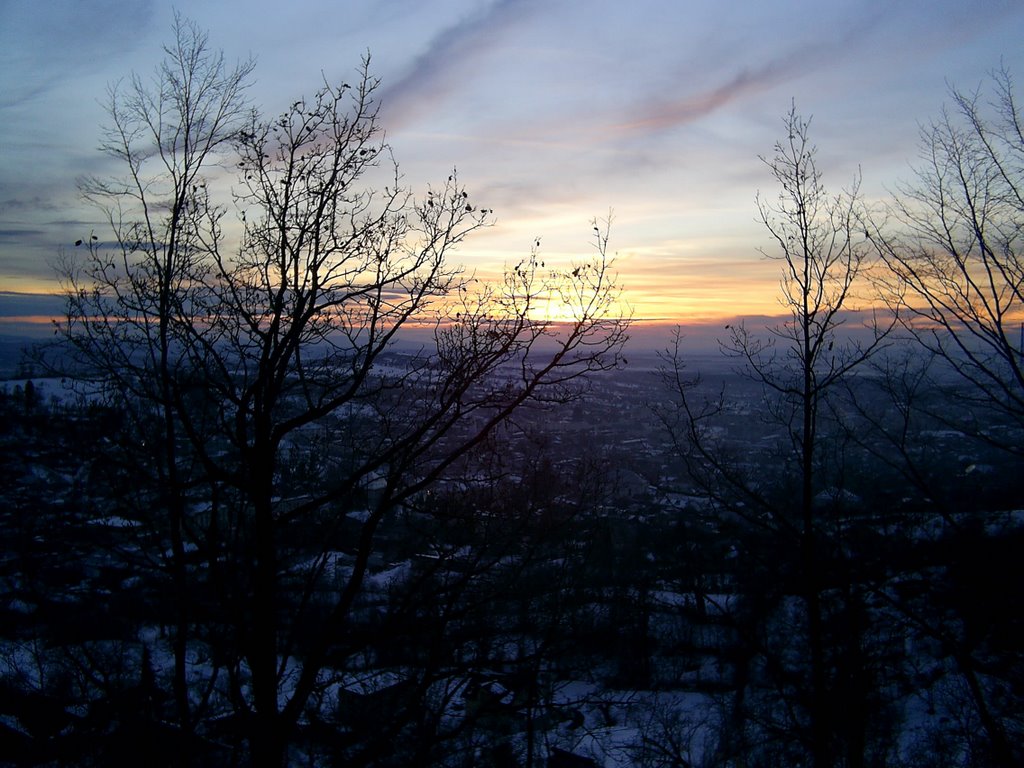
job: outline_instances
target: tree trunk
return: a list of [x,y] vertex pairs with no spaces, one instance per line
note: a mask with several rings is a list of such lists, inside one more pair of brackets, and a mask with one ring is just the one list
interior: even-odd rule
[[170,236],[163,262],[160,266],[160,288],[158,318],[159,381],[164,433],[163,445],[165,468],[161,491],[166,505],[171,546],[171,572],[175,603],[175,631],[172,645],[174,660],[173,691],[179,724],[183,734],[190,735],[192,726],[187,674],[187,655],[190,611],[183,531],[185,511],[181,480],[178,473],[178,454],[175,405],[172,401],[172,388],[170,358],[171,286],[175,261],[175,245],[177,237],[178,209],[176,204],[170,227]]
[[250,740],[253,765],[265,768],[279,768],[284,764],[286,740],[278,705],[278,652],[277,645],[276,586],[277,567],[272,497],[273,493],[273,462],[257,458],[253,463],[254,471],[250,477],[251,488],[249,492],[253,503],[254,527],[254,556],[251,598],[252,623],[248,655],[251,675],[255,715],[251,724],[252,732]]
[[[829,753],[829,739],[830,719],[828,712],[829,703],[826,688],[822,607],[817,560],[818,558],[814,514],[814,455],[817,407],[813,366],[814,362],[809,321],[810,313],[805,292],[802,321],[803,343],[803,368],[801,470],[802,543],[802,564],[806,603],[811,671],[811,695],[810,714],[812,764],[817,768],[829,768],[831,764]],[[805,261],[805,271],[810,261],[808,257]]]

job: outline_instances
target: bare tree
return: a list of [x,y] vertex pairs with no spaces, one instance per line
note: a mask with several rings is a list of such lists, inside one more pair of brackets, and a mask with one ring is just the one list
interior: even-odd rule
[[[915,180],[900,187],[890,212],[896,226],[888,236],[876,232],[879,248],[892,273],[889,298],[901,308],[907,328],[921,345],[946,362],[967,386],[962,389],[966,409],[956,421],[960,427],[986,439],[999,441],[976,417],[979,412],[993,410],[1024,426],[1024,255],[1024,128],[1009,72],[1001,70],[992,75],[990,92],[952,90],[952,106],[922,130],[920,159]],[[1019,441],[1001,441],[1002,447],[1019,453]]]
[[857,304],[871,250],[863,235],[865,213],[859,198],[859,177],[848,190],[833,196],[824,187],[809,134],[810,120],[802,118],[793,107],[784,119],[785,137],[776,143],[774,156],[762,159],[781,189],[774,202],[757,196],[758,212],[776,247],[763,255],[781,262],[780,301],[788,317],[759,336],[742,323],[729,327],[730,337],[722,343],[724,353],[738,361],[745,376],[764,387],[767,418],[782,428],[788,446],[783,474],[796,478],[795,499],[774,495],[770,485],[742,470],[715,443],[712,428],[725,404],[724,399],[698,402],[695,387],[697,380],[685,374],[680,342],[668,355],[663,377],[676,397],[673,410],[661,413],[695,476],[734,513],[754,525],[779,534],[798,546],[809,658],[809,749],[815,766],[833,765],[837,721],[829,715],[831,708],[822,591],[821,564],[827,542],[817,510],[816,496],[826,488],[823,427],[829,395],[850,373],[876,353],[892,326],[872,320],[866,342],[841,334]]
[[[890,227],[871,233],[890,272],[883,284],[889,301],[899,308],[905,329],[933,362],[921,382],[944,394],[934,399],[894,397],[908,422],[911,417],[936,421],[976,438],[1019,461],[1022,452],[1019,436],[1024,424],[1024,238],[1024,129],[1010,72],[1002,68],[991,75],[990,88],[967,92],[951,88],[952,104],[922,130],[920,158],[914,180],[899,187],[890,209]],[[959,631],[986,602],[980,593],[957,611],[956,621],[944,612],[941,588],[928,593],[934,603],[923,610],[903,601],[893,601],[914,629],[942,640],[942,648],[954,664],[995,764],[1010,766],[1021,761],[1013,736],[1019,729],[1012,697],[1005,696],[1006,679],[1020,673],[1012,653],[997,664],[980,662],[991,626],[976,632]],[[963,558],[972,579],[999,563],[1006,533],[978,536],[976,544],[985,555]],[[974,540],[972,521],[958,501],[945,509],[936,504],[956,534],[959,548]],[[915,478],[929,497],[935,497],[935,482],[927,483],[919,471]],[[1017,622],[1013,607],[999,606],[1003,619]],[[942,566],[953,572],[952,562]]]
[[179,596],[176,621],[174,689],[180,727],[189,730],[191,717],[186,672],[189,612],[187,601],[184,541],[185,500],[175,403],[175,325],[188,296],[197,261],[195,201],[205,175],[230,146],[248,115],[245,93],[254,64],[250,60],[230,66],[221,53],[211,49],[206,34],[190,21],[175,14],[172,44],[164,48],[165,58],[148,81],[136,74],[109,87],[107,110],[110,123],[104,127],[101,151],[120,164],[125,174],[114,178],[84,178],[80,183],[82,194],[102,211],[113,236],[113,243],[100,245],[95,234],[86,242],[89,258],[69,261],[62,267],[68,294],[68,321],[63,328],[82,364],[77,370],[98,376],[116,398],[133,397],[150,404],[143,421],[157,419],[160,438],[146,455],[146,469],[156,475],[159,505],[166,514],[161,523],[172,544],[167,564]]
[[[280,766],[312,699],[342,679],[336,662],[353,641],[351,621],[369,571],[379,530],[396,511],[425,492],[526,403],[563,403],[577,397],[587,374],[617,366],[629,321],[620,315],[608,251],[608,228],[594,221],[594,255],[560,270],[544,267],[538,244],[495,285],[481,283],[451,262],[452,252],[468,235],[489,223],[491,212],[473,201],[454,173],[418,201],[405,187],[377,122],[376,81],[366,59],[352,84],[326,85],[271,120],[254,112],[240,123],[246,64],[220,85],[221,59],[207,56],[205,38],[179,20],[176,41],[152,91],[134,79],[131,119],[116,100],[111,107],[117,158],[127,164],[130,185],[91,181],[86,190],[112,212],[113,247],[91,239],[82,258],[68,267],[69,310],[61,330],[77,351],[81,374],[103,382],[129,400],[150,404],[164,416],[159,438],[171,493],[168,511],[179,595],[199,588],[229,629],[217,650],[221,663],[203,679],[204,700],[229,703],[244,720],[250,758],[255,764]],[[220,200],[201,171],[229,138],[239,179],[230,202]],[[224,102],[220,110],[162,107],[194,94],[198,82]],[[315,458],[318,469],[302,479],[284,470],[294,455]],[[395,344],[413,327],[428,334],[419,346],[396,351]],[[368,507],[355,535],[350,533],[345,513],[361,502]],[[185,690],[198,674],[183,651],[178,683]],[[189,649],[188,617],[183,607],[175,642]],[[225,216],[230,206],[237,211],[241,233],[235,245]],[[189,548],[202,553],[203,573],[187,564]],[[148,161],[153,150],[162,163],[152,174]],[[331,565],[339,551],[345,552],[346,568]]]

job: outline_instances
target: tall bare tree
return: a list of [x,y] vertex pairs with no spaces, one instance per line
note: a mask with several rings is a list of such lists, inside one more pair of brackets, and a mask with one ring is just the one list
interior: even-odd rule
[[84,366],[78,369],[99,377],[117,397],[139,398],[153,408],[144,419],[159,419],[160,438],[147,454],[147,469],[155,473],[159,487],[158,503],[166,514],[161,523],[172,544],[167,564],[179,596],[176,622],[174,691],[181,728],[192,727],[186,674],[189,610],[187,600],[184,533],[185,501],[176,412],[176,325],[189,297],[198,254],[195,202],[205,174],[228,152],[249,112],[245,94],[254,65],[251,60],[229,65],[223,54],[211,48],[206,34],[192,22],[175,14],[172,44],[164,48],[165,58],[148,80],[137,74],[110,86],[106,108],[109,122],[104,128],[100,151],[120,164],[123,174],[112,178],[87,177],[80,182],[82,194],[103,212],[113,237],[112,245],[100,245],[95,234],[87,241],[88,258],[65,263],[69,321],[63,328]]
[[695,380],[684,372],[684,355],[679,341],[668,355],[663,377],[675,396],[674,406],[661,413],[695,476],[701,478],[708,490],[751,524],[776,533],[798,546],[810,674],[806,714],[809,725],[809,750],[814,766],[833,765],[837,746],[826,649],[821,567],[826,541],[815,498],[827,487],[821,423],[827,414],[828,396],[847,376],[879,349],[892,325],[873,323],[863,343],[840,333],[857,306],[871,250],[863,233],[865,212],[859,197],[859,177],[847,191],[833,195],[825,189],[809,136],[810,120],[799,116],[794,106],[783,120],[785,137],[776,143],[772,157],[762,158],[781,190],[774,200],[757,197],[759,216],[775,245],[763,254],[781,263],[780,300],[787,318],[760,336],[743,323],[729,327],[730,335],[722,344],[724,353],[738,361],[745,376],[763,387],[768,420],[782,427],[788,446],[782,475],[795,478],[795,500],[772,494],[770,484],[743,471],[716,443],[711,427],[725,405],[722,400],[700,403],[694,389]]
[[[891,212],[894,226],[888,235],[879,234],[878,243],[894,279],[888,287],[891,300],[900,306],[907,327],[918,342],[947,363],[967,386],[961,388],[966,406],[957,425],[983,438],[998,441],[998,436],[986,431],[977,414],[994,410],[1021,426],[1024,422],[1024,196],[1024,126],[1010,73],[1004,69],[993,73],[988,92],[952,90],[952,105],[922,130],[920,159],[915,180],[899,188]],[[1002,447],[1019,453],[1021,446],[1016,441],[1002,441]]]
[[[173,503],[167,502],[176,585],[184,605],[174,641],[183,649],[176,685],[202,689],[202,701],[229,704],[242,717],[251,761],[279,767],[314,695],[340,682],[338,659],[352,643],[352,616],[363,590],[379,530],[404,504],[421,496],[527,402],[560,403],[576,398],[587,374],[617,366],[629,323],[619,312],[608,252],[608,228],[594,222],[594,254],[561,270],[545,268],[536,245],[496,286],[480,282],[451,262],[453,250],[491,219],[453,174],[418,200],[405,188],[377,121],[377,85],[366,59],[352,84],[326,85],[271,120],[253,111],[242,121],[242,88],[251,66],[245,64],[223,81],[223,68],[192,25],[178,20],[177,41],[151,90],[133,78],[131,111],[113,102],[114,155],[126,164],[130,183],[90,182],[86,192],[111,210],[114,246],[94,240],[67,270],[69,313],[61,329],[78,354],[81,375],[106,383],[129,401],[151,405],[164,416],[159,438]],[[216,606],[217,622],[230,627],[217,649],[218,666],[189,668],[189,649],[213,643],[209,626],[192,642],[185,599],[190,590]],[[229,202],[212,192],[222,170],[208,163],[228,141],[238,179]],[[361,503],[368,506],[357,532],[350,536],[345,513]],[[396,355],[394,344],[417,327],[421,346]],[[319,467],[302,478],[287,469],[296,455]],[[230,236],[228,208],[237,210],[239,237]],[[345,569],[333,567],[339,550],[347,552]],[[186,557],[190,550],[201,553],[202,570]],[[202,110],[188,99],[205,93]]]
[[[1019,462],[1022,452],[1019,435],[1024,426],[1024,128],[1010,72],[1002,68],[992,73],[988,86],[970,92],[951,88],[951,104],[921,131],[919,160],[913,180],[899,187],[890,208],[889,227],[871,232],[890,273],[883,282],[888,300],[899,309],[905,329],[932,361],[926,383],[945,394],[940,398],[901,401],[907,419],[922,416],[981,440]],[[1020,727],[1008,680],[1020,675],[1018,655],[1011,652],[992,662],[992,620],[984,630],[969,632],[962,628],[986,602],[980,593],[958,611],[958,621],[938,609],[922,610],[902,602],[897,604],[916,630],[939,638],[962,680],[963,688],[987,741],[992,764],[1007,766],[1021,762],[1014,742]],[[976,560],[964,555],[964,570],[974,579],[999,563],[1004,542],[999,535],[980,536]],[[966,518],[957,501],[944,514],[956,531]],[[1000,621],[1019,623],[1019,612],[1011,605],[1000,605]],[[945,598],[938,589],[934,600],[940,607]]]

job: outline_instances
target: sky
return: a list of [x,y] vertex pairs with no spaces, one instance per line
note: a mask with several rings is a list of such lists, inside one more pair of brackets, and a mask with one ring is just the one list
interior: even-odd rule
[[0,0],[0,292],[56,292],[53,266],[60,250],[102,225],[98,214],[80,201],[76,179],[115,170],[97,149],[107,86],[134,71],[147,76],[159,62],[177,10],[209,32],[210,42],[232,61],[256,57],[252,102],[272,115],[322,83],[347,80],[369,51],[372,72],[382,80],[382,123],[408,185],[418,192],[444,181],[454,167],[480,206],[496,210],[495,225],[467,240],[454,258],[482,275],[495,274],[527,253],[536,237],[551,264],[590,254],[593,219],[613,216],[610,245],[626,301],[636,319],[691,323],[778,313],[778,263],[762,256],[771,243],[758,219],[754,196],[777,194],[761,156],[769,155],[791,104],[812,120],[810,132],[827,187],[838,192],[860,172],[866,202],[881,204],[911,172],[919,151],[919,130],[948,103],[950,86],[973,91],[1001,64],[1024,79],[1024,4],[1016,0],[632,0],[625,2],[570,0],[231,0]]

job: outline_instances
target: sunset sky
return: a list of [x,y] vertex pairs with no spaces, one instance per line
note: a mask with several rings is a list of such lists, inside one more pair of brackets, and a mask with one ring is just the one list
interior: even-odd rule
[[230,60],[257,57],[253,101],[271,115],[323,82],[348,79],[366,50],[372,54],[372,71],[382,79],[383,123],[408,184],[418,191],[447,177],[453,167],[481,205],[497,210],[496,226],[466,242],[457,259],[486,275],[517,261],[537,236],[551,262],[588,253],[592,219],[614,211],[612,238],[620,279],[637,318],[693,322],[722,316],[775,313],[778,265],[763,258],[757,248],[771,245],[756,218],[755,193],[776,194],[759,154],[769,154],[791,102],[813,119],[811,131],[828,187],[839,190],[861,169],[865,196],[879,201],[912,172],[920,125],[939,114],[951,85],[974,90],[1000,62],[1024,79],[1024,4],[1017,0],[795,0],[586,2],[582,0],[280,0],[144,2],[130,0],[0,0],[0,291],[55,291],[52,264],[60,249],[98,226],[96,214],[78,201],[76,177],[104,172],[106,160],[97,151],[106,85],[134,70],[149,74],[170,35],[173,7],[198,23]]

